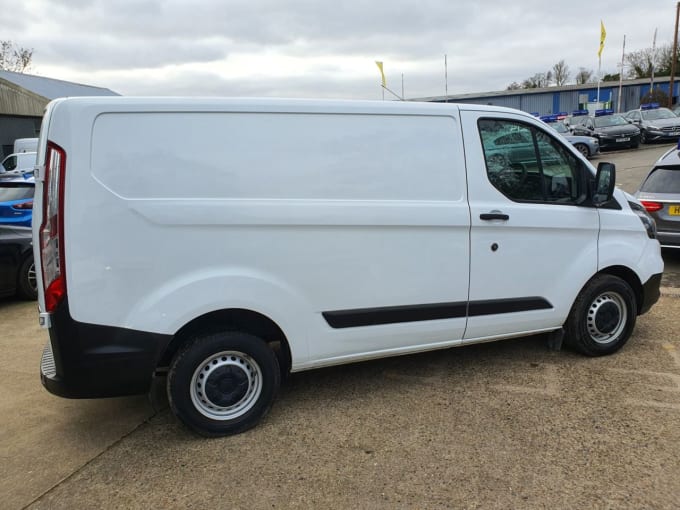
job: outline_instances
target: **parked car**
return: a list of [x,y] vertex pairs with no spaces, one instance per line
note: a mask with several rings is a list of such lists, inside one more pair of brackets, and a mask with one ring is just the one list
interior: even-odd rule
[[572,117],[570,127],[573,135],[590,136],[597,138],[601,149],[618,148],[624,147],[631,148],[637,148],[640,142],[640,130],[626,121],[621,115],[615,114],[604,114],[593,116],[584,116]]
[[669,248],[680,248],[680,143],[678,148],[674,148],[666,153],[655,163],[635,195],[655,221],[657,230],[657,237],[662,247]]
[[0,225],[0,297],[16,295],[22,298],[33,300],[37,299],[37,282],[32,247],[32,229],[24,227],[10,227]]
[[598,139],[591,136],[581,136],[572,134],[567,125],[562,122],[558,121],[556,122],[548,122],[548,125],[569,141],[585,158],[590,158],[600,153],[600,148]]
[[0,179],[0,225],[5,225],[31,227],[32,223],[33,203],[35,188],[35,181],[32,176],[27,179],[20,177],[16,177],[5,179]]
[[654,105],[648,108],[643,105],[640,109],[632,110],[625,114],[626,120],[640,129],[641,133],[641,143],[646,143],[656,141],[672,141],[680,138],[680,118],[667,108],[654,107]]

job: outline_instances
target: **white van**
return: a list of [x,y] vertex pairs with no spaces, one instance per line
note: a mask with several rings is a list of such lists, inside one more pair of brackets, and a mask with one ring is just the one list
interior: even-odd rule
[[605,355],[620,349],[631,335],[637,317],[657,302],[663,265],[653,222],[634,198],[614,188],[614,166],[601,162],[598,172],[570,145],[539,120],[517,110],[474,105],[303,100],[135,98],[60,98],[47,106],[40,140],[36,184],[34,239],[42,325],[50,330],[42,364],[42,382],[51,393],[67,397],[106,397],[148,392],[153,375],[168,370],[167,389],[172,409],[186,425],[207,437],[236,433],[255,425],[272,405],[282,374],[350,362],[550,332],[588,356]]
[[0,176],[21,175],[25,173],[33,172],[37,158],[35,150],[34,152],[24,152],[11,154],[5,157],[0,164]]
[[32,152],[36,152],[39,138],[21,138],[15,140],[13,152],[15,153]]

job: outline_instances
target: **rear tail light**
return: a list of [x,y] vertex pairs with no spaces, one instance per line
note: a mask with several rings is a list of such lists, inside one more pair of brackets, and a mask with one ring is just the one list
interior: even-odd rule
[[28,201],[30,202],[27,202],[16,204],[12,206],[15,209],[25,210],[29,210],[33,208],[33,201]]
[[48,141],[43,192],[43,208],[42,223],[40,227],[40,245],[41,261],[46,312],[53,312],[66,295],[66,284],[64,272],[64,248],[63,244],[64,232],[64,187],[66,154],[64,150],[51,142]]
[[655,212],[660,210],[663,208],[663,204],[658,202],[641,200],[640,202],[648,212]]

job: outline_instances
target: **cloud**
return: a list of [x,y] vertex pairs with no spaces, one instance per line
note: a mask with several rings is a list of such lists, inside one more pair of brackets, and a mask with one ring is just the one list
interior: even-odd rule
[[548,2],[542,0],[463,2],[444,0],[391,0],[328,2],[316,0],[117,0],[25,0],[19,3],[0,0],[1,11],[16,13],[12,23],[5,23],[5,38],[34,50],[34,69],[42,74],[107,87],[127,94],[160,91],[196,95],[252,95],[380,98],[379,76],[373,60],[384,60],[390,86],[400,92],[402,72],[407,96],[419,97],[444,94],[443,55],[448,55],[449,93],[497,90],[547,69],[563,58],[574,73],[580,66],[596,70],[599,22],[603,18],[608,34],[602,65],[603,72],[616,72],[624,32],[629,50],[650,47],[654,28],[659,27],[658,44],[672,40],[674,0],[657,0],[652,8],[643,2],[622,2],[616,0]]

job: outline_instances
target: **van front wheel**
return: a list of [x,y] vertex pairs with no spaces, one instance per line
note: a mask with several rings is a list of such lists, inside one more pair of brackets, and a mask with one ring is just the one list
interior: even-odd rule
[[198,336],[189,341],[177,354],[173,360],[168,376],[167,387],[169,402],[174,414],[186,425],[203,436],[216,437],[240,433],[256,425],[268,412],[278,391],[280,383],[280,372],[276,355],[262,339],[250,334],[233,331]]
[[581,292],[575,302],[565,325],[565,341],[579,352],[589,356],[598,356],[610,354],[620,349],[627,341],[631,335],[636,321],[637,311],[635,298],[631,287],[622,279],[612,275],[603,274],[593,277]]

